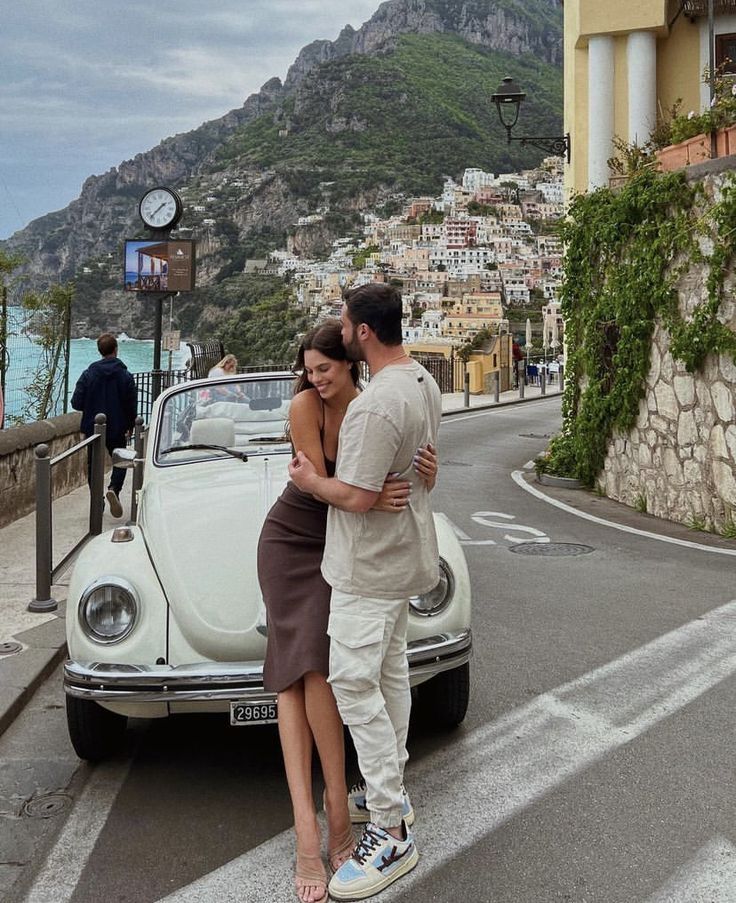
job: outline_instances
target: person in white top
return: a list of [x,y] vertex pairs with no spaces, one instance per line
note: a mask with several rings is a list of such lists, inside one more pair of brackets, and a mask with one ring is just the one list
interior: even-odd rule
[[[376,283],[349,290],[344,295],[342,341],[350,358],[367,361],[372,377],[366,389],[351,403],[341,424],[335,477],[322,476],[300,451],[288,468],[295,485],[330,504],[322,574],[332,588],[328,632],[330,636],[329,678],[342,719],[351,731],[365,785],[354,788],[353,795],[360,798],[365,813],[369,820],[352,857],[339,868],[328,885],[330,896],[337,900],[354,900],[372,896],[415,867],[419,856],[409,827],[414,813],[403,785],[407,735],[411,701],[406,650],[409,597],[429,591],[438,583],[438,548],[427,487],[411,465],[419,448],[436,443],[441,414],[441,395],[432,375],[406,354],[402,344],[402,299],[395,287]],[[411,482],[411,501],[397,517],[372,509],[388,472]]]
[[238,361],[234,354],[228,353],[214,366],[208,371],[208,378],[229,376],[237,374]]

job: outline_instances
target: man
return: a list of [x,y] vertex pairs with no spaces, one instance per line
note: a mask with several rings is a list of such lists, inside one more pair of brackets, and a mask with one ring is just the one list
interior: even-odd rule
[[[75,410],[82,411],[81,430],[86,438],[94,433],[94,418],[99,413],[105,414],[107,419],[106,438],[107,451],[111,454],[114,448],[124,447],[134,427],[137,411],[137,388],[134,380],[123,362],[118,359],[118,342],[112,334],[104,333],[97,339],[97,346],[102,359],[91,364],[82,374],[76,384],[71,403]],[[113,517],[122,517],[123,511],[119,497],[125,479],[126,469],[113,467],[110,481],[106,495]],[[90,455],[90,482],[91,478],[91,459]]]
[[[328,632],[331,638],[329,678],[342,719],[351,731],[365,785],[365,802],[359,789],[350,801],[353,818],[363,807],[370,819],[351,858],[335,874],[329,884],[330,896],[338,900],[354,900],[372,896],[415,867],[419,855],[406,823],[414,818],[403,784],[407,734],[411,702],[406,651],[406,631],[410,596],[430,591],[438,582],[438,549],[427,488],[411,467],[418,448],[436,442],[441,413],[441,394],[432,376],[403,350],[401,325],[402,305],[400,294],[391,286],[370,283],[344,293],[342,341],[351,359],[367,361],[372,376],[369,385],[350,405],[341,426],[335,478],[321,477],[301,451],[289,466],[292,479],[302,489],[330,503],[322,572],[332,591]],[[387,474],[393,472],[412,483],[411,503],[398,514],[369,510],[379,494]]]

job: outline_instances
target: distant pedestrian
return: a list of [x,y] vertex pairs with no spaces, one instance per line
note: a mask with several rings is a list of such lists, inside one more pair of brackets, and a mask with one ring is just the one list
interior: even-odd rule
[[221,377],[233,375],[237,374],[238,361],[234,354],[228,353],[214,366],[209,370],[208,375],[209,378]]
[[[93,434],[95,415],[102,413],[107,417],[106,434],[106,446],[109,453],[115,448],[124,447],[133,430],[137,412],[137,389],[134,379],[123,362],[118,359],[118,342],[112,334],[104,333],[97,339],[97,346],[102,359],[91,364],[80,376],[74,391],[71,404],[74,409],[82,412],[81,431],[87,437]],[[123,511],[119,498],[125,478],[126,469],[113,467],[106,497],[113,517],[122,517]],[[91,460],[90,456],[90,483],[91,479]]]

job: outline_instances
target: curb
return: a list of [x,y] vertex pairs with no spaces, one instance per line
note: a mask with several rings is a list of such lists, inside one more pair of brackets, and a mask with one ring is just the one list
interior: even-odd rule
[[442,412],[442,417],[475,412],[493,410],[505,407],[522,405],[529,402],[544,401],[562,397],[563,392],[555,392],[544,395],[539,395],[522,399],[518,398],[510,400],[502,401],[459,408]]
[[63,630],[65,625],[64,617],[56,619],[25,631],[17,636],[18,640],[26,647],[21,651],[0,661],[0,737],[9,728],[41,685],[66,657],[67,647],[65,638],[59,642],[49,638],[48,634]]
[[571,489],[584,489],[583,482],[575,478],[564,477],[542,472],[538,474],[536,478],[539,483],[546,486]]
[[[49,653],[27,681],[26,685],[22,687],[12,687],[12,669],[10,678],[5,677],[5,668],[2,672],[4,685],[10,683],[9,691],[11,698],[7,700],[0,697],[0,738],[23,710],[28,702],[36,691],[46,679],[66,657],[66,643],[56,649],[45,650]],[[18,652],[19,656],[26,654],[25,652]],[[10,660],[7,664],[11,664]]]

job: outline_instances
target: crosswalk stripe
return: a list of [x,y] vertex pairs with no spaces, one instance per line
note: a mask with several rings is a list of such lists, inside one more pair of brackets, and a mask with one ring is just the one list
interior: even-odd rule
[[647,899],[646,903],[736,903],[736,847],[721,836],[714,838],[698,850],[695,856],[689,861],[662,887],[654,894]]
[[[410,766],[406,778],[418,818],[416,830],[420,859],[417,869],[380,895],[382,901],[396,900],[428,875],[583,769],[635,739],[736,672],[736,601],[732,601],[612,662],[550,692],[451,743],[445,748]],[[288,830],[162,899],[169,903],[199,903],[216,899],[219,903],[285,903],[293,901],[293,834]],[[421,827],[442,823],[441,835]]]
[[132,756],[125,764],[110,762],[98,766],[73,809],[33,886],[24,899],[24,903],[67,903],[72,897],[82,873],[108,817],[117,796],[130,770],[133,760]]

